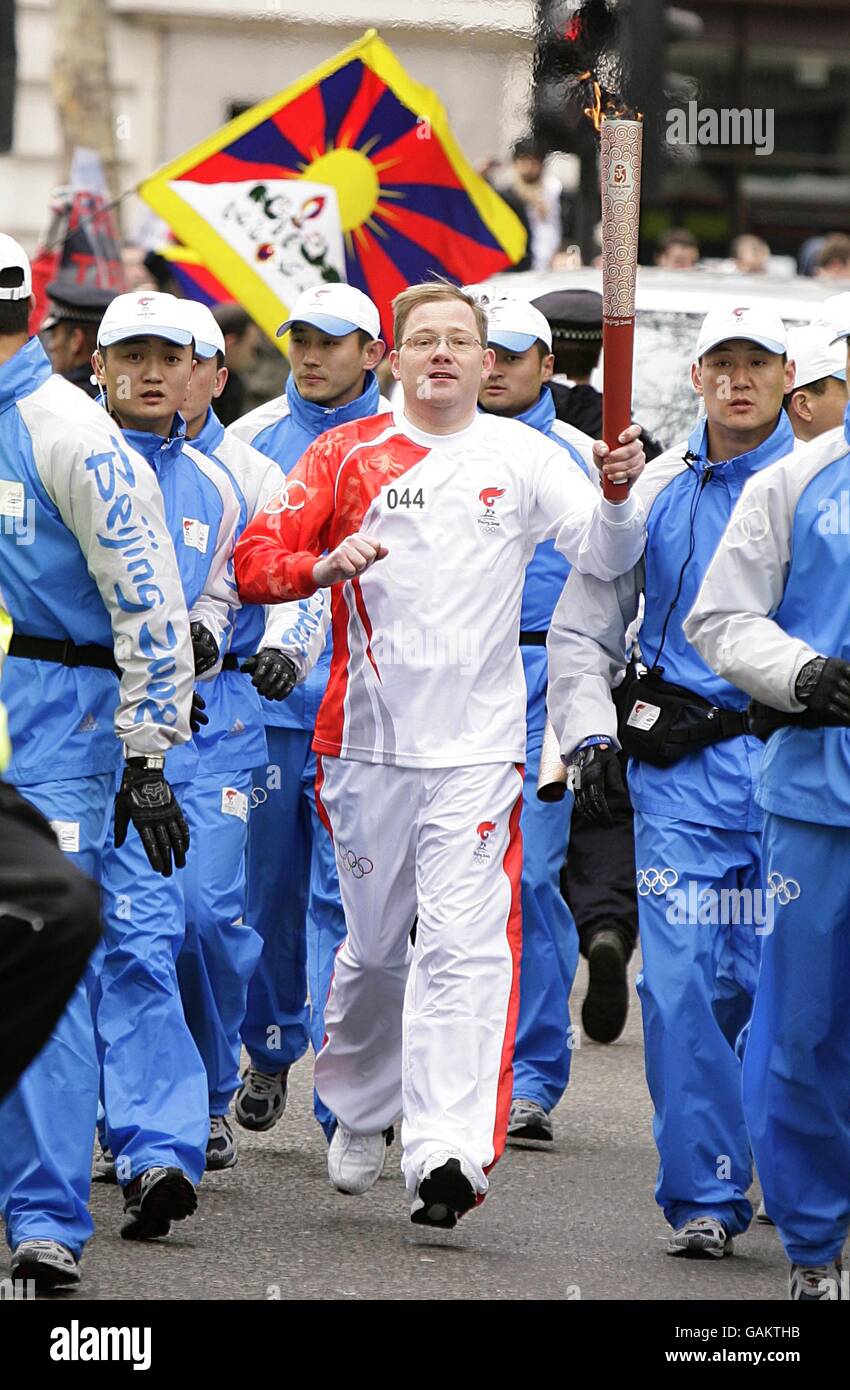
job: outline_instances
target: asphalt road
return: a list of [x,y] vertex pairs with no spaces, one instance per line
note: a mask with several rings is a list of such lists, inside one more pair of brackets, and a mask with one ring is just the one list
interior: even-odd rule
[[[204,1177],[197,1216],[175,1226],[168,1240],[130,1245],[119,1238],[121,1200],[116,1187],[93,1186],[93,1208],[97,1232],[85,1258],[83,1284],[76,1299],[268,1300],[317,1299],[355,1300],[474,1299],[783,1300],[787,1265],[774,1229],[757,1226],[736,1242],[736,1255],[721,1261],[685,1262],[664,1255],[667,1227],[652,1198],[655,1164],[650,1107],[643,1074],[639,1009],[634,995],[627,1031],[615,1045],[600,1046],[584,1040],[575,1052],[571,1085],[555,1116],[555,1141],[550,1147],[510,1147],[493,1174],[490,1196],[452,1232],[427,1232],[410,1224],[396,1143],[377,1187],[361,1198],[337,1194],[327,1181],[324,1138],[311,1113],[311,1067],[306,1060],[292,1072],[289,1103],[283,1120],[266,1136],[239,1131],[240,1159],[234,1171]],[[582,965],[573,1000],[582,1000],[586,981]]]

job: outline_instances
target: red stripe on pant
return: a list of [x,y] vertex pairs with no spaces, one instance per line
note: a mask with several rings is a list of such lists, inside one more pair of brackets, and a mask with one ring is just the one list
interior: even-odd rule
[[[327,812],[321,800],[321,792],[324,780],[323,754],[317,753],[317,767],[314,794],[318,814],[322,823],[327,829],[333,845],[334,841],[332,826]],[[332,990],[335,972],[332,970],[325,1002],[325,1010]],[[324,1031],[322,1047],[327,1044],[328,1038],[327,1030]],[[338,951],[345,942],[341,942]]]
[[[511,901],[506,931],[512,959],[512,978],[501,1058],[493,1139],[494,1159],[484,1170],[488,1173],[502,1155],[505,1147],[513,1086],[513,1057],[519,1010],[521,952],[522,948],[521,884],[522,868],[522,839],[520,824],[523,802],[521,790],[511,814],[509,828],[509,840],[502,867],[509,880],[511,888]],[[516,765],[520,776],[524,779],[524,766]],[[477,1200],[484,1200],[482,1193]]]

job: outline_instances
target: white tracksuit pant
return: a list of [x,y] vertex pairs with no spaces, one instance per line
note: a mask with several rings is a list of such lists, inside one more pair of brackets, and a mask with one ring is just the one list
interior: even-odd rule
[[[334,977],[325,1013],[326,1042],[316,1062],[315,1081],[320,1097],[343,1124],[356,1133],[377,1133],[402,1116],[403,1173],[411,1193],[430,1154],[449,1148],[460,1152],[474,1172],[478,1192],[487,1191],[486,1173],[503,1151],[512,1089],[512,1058],[519,999],[522,774],[514,764],[498,763],[450,769],[414,769],[326,757],[319,758],[316,801],[333,834],[348,936],[337,954]],[[418,912],[416,943],[411,953],[408,933]]]

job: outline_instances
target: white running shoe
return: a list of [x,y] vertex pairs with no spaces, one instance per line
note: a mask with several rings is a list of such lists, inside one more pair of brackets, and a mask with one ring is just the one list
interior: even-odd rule
[[797,1264],[791,1264],[789,1276],[789,1299],[793,1301],[846,1301],[850,1296],[847,1281],[843,1278],[841,1260],[831,1264],[824,1264],[812,1267],[807,1267]]
[[703,1259],[710,1258],[719,1258],[733,1253],[733,1242],[722,1223],[714,1218],[692,1218],[669,1239],[667,1246],[667,1253],[672,1256]]
[[73,1288],[80,1284],[80,1265],[68,1248],[52,1239],[30,1239],[21,1242],[16,1248],[11,1259],[11,1272],[13,1282],[34,1281],[37,1293],[58,1288]]
[[392,1140],[393,1129],[371,1134],[355,1134],[338,1122],[328,1150],[328,1174],[331,1182],[340,1192],[350,1195],[359,1195],[365,1193],[377,1182],[383,1171],[387,1149]]

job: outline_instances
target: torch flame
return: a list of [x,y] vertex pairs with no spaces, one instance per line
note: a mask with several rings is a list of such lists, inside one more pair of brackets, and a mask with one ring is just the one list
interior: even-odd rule
[[642,114],[637,111],[632,111],[622,97],[614,93],[604,92],[593,72],[588,70],[579,76],[578,82],[590,82],[592,90],[592,103],[584,108],[584,114],[592,121],[595,131],[599,134],[604,120],[631,119],[642,120]]

